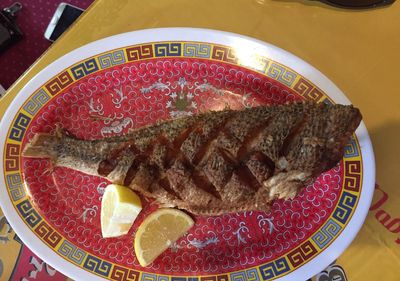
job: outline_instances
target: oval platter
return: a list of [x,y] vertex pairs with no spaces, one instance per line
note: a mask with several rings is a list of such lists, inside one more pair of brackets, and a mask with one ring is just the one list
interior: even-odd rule
[[210,110],[235,109],[300,100],[311,100],[316,102],[350,104],[349,100],[332,82],[315,68],[291,54],[272,45],[240,35],[212,30],[185,28],[166,28],[136,31],[113,36],[88,44],[65,55],[47,67],[27,83],[10,105],[0,124],[0,172],[0,204],[11,225],[23,242],[45,261],[66,275],[77,280],[207,281],[272,280],[305,280],[321,271],[333,261],[349,246],[364,222],[372,197],[375,179],[374,155],[366,128],[362,123],[346,147],[344,157],[336,167],[318,177],[314,183],[308,186],[293,200],[276,200],[268,212],[252,212],[232,213],[214,217],[195,216],[195,226],[165,252],[149,267],[141,268],[135,257],[133,246],[134,232],[145,216],[155,209],[155,205],[143,199],[144,209],[128,234],[119,238],[105,239],[100,234],[100,202],[107,180],[64,168],[51,169],[47,159],[25,159],[20,155],[25,145],[37,132],[52,132],[60,125],[76,136],[86,139],[93,139],[124,134],[131,129],[154,123],[160,120],[193,115]]

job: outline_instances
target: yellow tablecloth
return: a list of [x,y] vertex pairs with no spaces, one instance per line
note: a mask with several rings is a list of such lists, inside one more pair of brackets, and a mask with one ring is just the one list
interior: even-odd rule
[[[302,58],[320,70],[345,92],[348,98],[361,109],[374,146],[377,170],[377,181],[381,184],[375,194],[372,209],[363,228],[353,243],[335,263],[342,267],[334,266],[315,279],[320,280],[343,280],[334,279],[334,275],[340,276],[341,267],[345,272],[348,280],[400,280],[400,215],[398,182],[400,167],[400,100],[397,74],[400,63],[400,1],[389,7],[359,11],[338,9],[313,1],[277,0],[273,1],[259,0],[206,0],[198,1],[176,0],[154,0],[150,1],[130,0],[98,0],[88,10],[8,91],[6,95],[0,102],[0,119],[8,105],[26,83],[42,69],[57,58],[78,47],[95,40],[119,33],[147,28],[164,27],[196,27],[216,29],[243,34],[274,44]],[[11,268],[3,261],[0,265],[0,280],[8,280]],[[0,214],[0,236],[10,236]],[[4,259],[5,245],[0,252],[0,260]]]

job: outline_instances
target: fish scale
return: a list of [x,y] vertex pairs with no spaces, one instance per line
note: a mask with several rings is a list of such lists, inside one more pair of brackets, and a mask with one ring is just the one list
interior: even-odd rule
[[340,105],[316,104],[312,102],[298,102],[281,105],[262,106],[241,110],[231,110],[213,111],[191,116],[161,122],[133,130],[126,135],[96,140],[81,140],[59,130],[55,135],[37,133],[24,149],[23,156],[50,158],[52,165],[76,169],[86,173],[107,178],[114,183],[123,183],[146,196],[154,198],[164,205],[174,206],[199,215],[217,215],[230,212],[258,210],[267,210],[275,198],[292,198],[298,194],[306,184],[310,183],[323,172],[333,168],[343,155],[344,148],[361,121],[361,115],[358,109],[352,106]]

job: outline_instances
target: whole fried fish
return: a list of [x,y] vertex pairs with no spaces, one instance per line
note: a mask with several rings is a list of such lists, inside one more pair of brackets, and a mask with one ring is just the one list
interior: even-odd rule
[[45,134],[37,134],[26,146],[23,152],[24,157],[49,157],[54,166],[63,166],[106,178],[112,182],[125,185],[149,197],[157,199],[161,204],[181,208],[198,215],[218,215],[224,213],[251,210],[267,210],[274,198],[294,198],[305,185],[313,182],[316,177],[335,166],[343,155],[345,146],[359,124],[362,117],[358,109],[352,106],[320,104],[301,102],[281,105],[263,106],[236,111],[226,110],[206,113],[167,121],[133,130],[126,135],[95,140],[81,140],[58,130],[55,135]]

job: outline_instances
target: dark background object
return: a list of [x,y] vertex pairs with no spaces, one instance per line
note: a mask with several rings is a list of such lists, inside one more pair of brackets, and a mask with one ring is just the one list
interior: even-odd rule
[[[71,6],[67,4],[68,5],[65,5],[63,10],[61,14],[58,18],[56,25],[51,27],[54,27],[53,31],[49,37],[47,38],[51,41],[54,41],[58,39],[62,34],[63,32],[67,30],[69,26],[73,24],[73,22],[85,11],[80,9],[73,6]],[[54,18],[51,20],[53,23]]]
[[345,8],[372,8],[389,5],[395,2],[397,0],[321,0],[321,2],[335,6]]
[[[0,83],[6,90],[35,62],[52,43],[44,38],[44,33],[54,13],[61,2],[65,2],[83,9],[87,9],[94,0],[18,0],[24,8],[18,13],[17,24],[23,32],[25,36],[21,40],[5,51],[0,56]],[[11,6],[16,0],[0,0],[0,9]]]
[[16,15],[20,9],[21,11],[22,5],[18,2],[0,11],[0,54],[4,51],[14,43],[22,39],[22,32],[16,23]]

